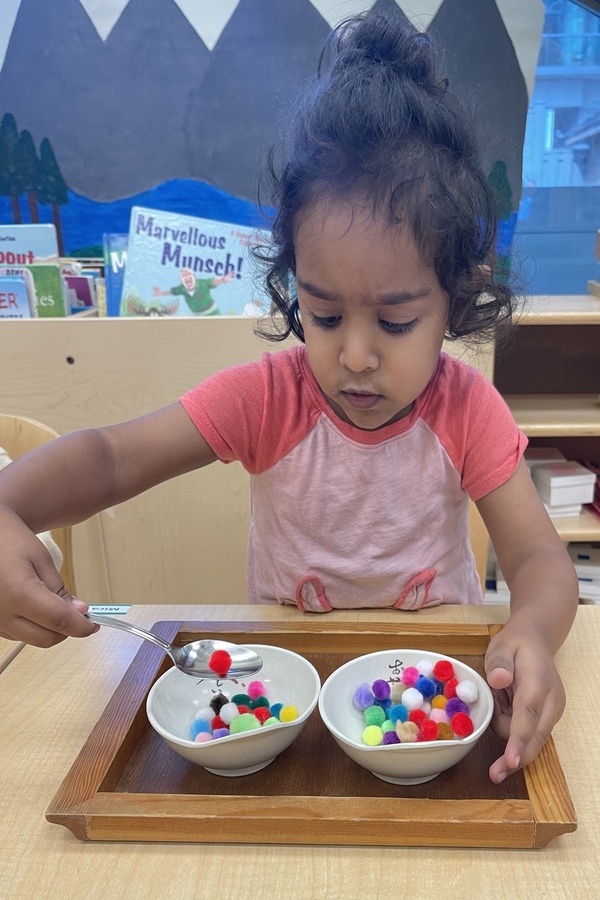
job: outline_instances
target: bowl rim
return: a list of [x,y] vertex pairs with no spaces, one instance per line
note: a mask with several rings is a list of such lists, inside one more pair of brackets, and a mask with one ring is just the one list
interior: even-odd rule
[[[270,725],[267,729],[262,728],[222,737],[214,741],[199,743],[195,741],[181,738],[164,728],[156,719],[150,707],[151,701],[159,685],[165,679],[172,676],[173,671],[178,671],[176,667],[172,666],[155,681],[148,694],[145,705],[147,718],[151,726],[166,740],[175,742],[179,746],[191,748],[200,752],[212,750],[218,745],[231,744],[239,740],[252,737],[257,738],[262,735],[266,736],[272,731],[278,732],[282,730],[291,728],[305,722],[317,706],[322,686],[321,679],[318,672],[311,662],[303,656],[286,648],[270,645],[244,643],[244,646],[257,651],[274,650],[301,659],[314,679],[314,687],[313,696],[305,712],[292,721]],[[257,673],[258,681],[261,673]]]
[[[433,651],[405,648],[390,648],[385,650],[360,655],[335,669],[322,684],[318,701],[319,713],[325,725],[332,735],[347,745],[357,750],[369,753],[386,752],[430,752],[448,747],[465,746],[476,742],[487,729],[490,723],[494,709],[493,695],[490,687],[481,675],[465,663],[447,654],[439,654]],[[483,688],[483,692],[488,695],[488,704],[489,708],[481,724],[468,737],[441,741],[429,741],[372,746],[355,741],[339,730],[332,722],[324,708],[324,698],[328,684],[333,676],[352,666],[359,660],[391,654],[422,654],[422,658],[428,657],[437,660],[449,660],[462,666],[476,677],[478,686]]]

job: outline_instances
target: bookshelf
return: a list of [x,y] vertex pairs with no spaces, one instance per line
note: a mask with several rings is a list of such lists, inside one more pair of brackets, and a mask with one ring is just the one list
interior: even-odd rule
[[[568,458],[600,460],[600,298],[589,295],[581,296],[530,297],[519,320],[513,345],[496,355],[494,382],[505,398],[519,426],[529,438],[532,446],[557,446]],[[575,542],[600,541],[600,517],[585,506],[580,516],[554,520],[556,529],[564,541]]]

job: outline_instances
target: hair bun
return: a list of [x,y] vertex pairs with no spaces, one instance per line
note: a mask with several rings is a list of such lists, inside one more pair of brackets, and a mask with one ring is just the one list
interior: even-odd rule
[[340,24],[334,33],[334,45],[339,64],[355,66],[359,64],[387,66],[397,72],[399,76],[404,77],[425,88],[434,88],[439,86],[436,82],[434,53],[427,35],[419,32],[410,32],[398,21],[394,21],[377,14],[372,13],[355,17]]

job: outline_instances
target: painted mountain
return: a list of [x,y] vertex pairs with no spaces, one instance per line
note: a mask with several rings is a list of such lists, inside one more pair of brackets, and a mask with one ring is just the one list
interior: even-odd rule
[[[43,222],[61,216],[65,253],[100,244],[103,231],[119,232],[133,205],[148,206],[244,224],[263,224],[256,211],[258,173],[294,94],[316,68],[319,52],[331,26],[309,0],[240,0],[211,51],[173,0],[130,0],[104,41],[79,0],[21,0],[0,76],[0,120],[9,113],[21,139],[26,131],[36,151],[45,139],[52,171],[50,196],[42,196],[36,212],[21,191],[17,214],[28,222],[37,214]],[[494,0],[444,0],[428,30],[443,51],[453,82],[477,106],[489,169],[497,159],[505,160],[516,205],[520,194],[521,153],[528,97],[515,52]],[[0,222],[12,222],[15,214],[15,202],[0,189]],[[377,0],[374,8],[399,10],[394,0]],[[65,185],[62,193],[56,189],[59,175]]]

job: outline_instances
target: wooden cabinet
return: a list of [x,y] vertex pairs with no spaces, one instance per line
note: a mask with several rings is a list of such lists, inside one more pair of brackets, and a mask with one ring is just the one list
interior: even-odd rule
[[[587,459],[600,462],[600,299],[592,296],[548,297],[528,298],[514,336],[506,347],[497,349],[494,372],[494,382],[507,401],[519,426],[530,439],[530,446],[556,446],[570,459]],[[580,516],[554,520],[558,532],[565,541],[579,542],[600,541],[600,517],[585,506]]]

